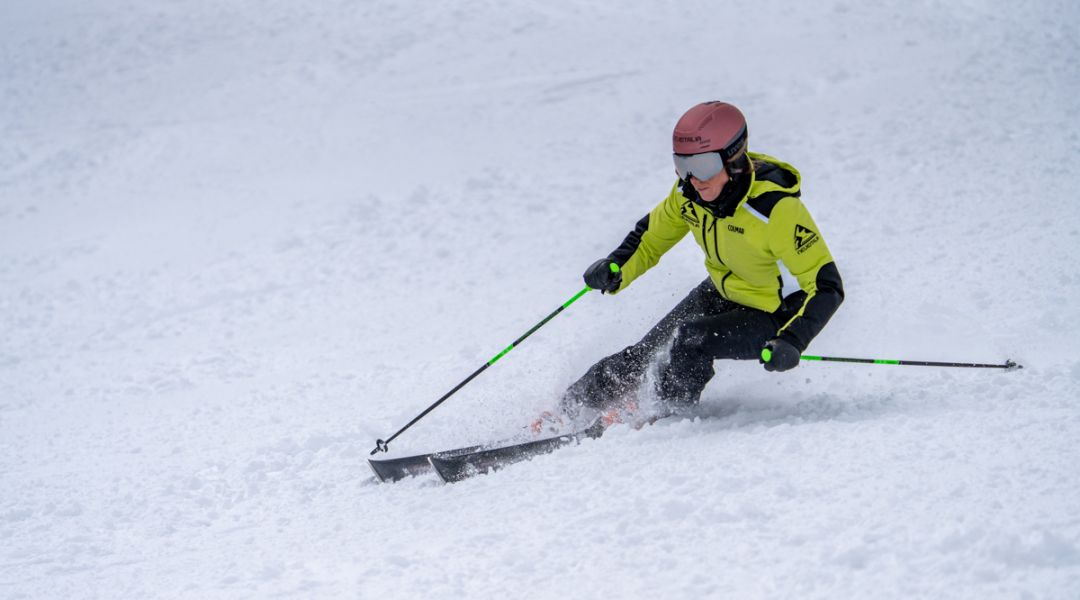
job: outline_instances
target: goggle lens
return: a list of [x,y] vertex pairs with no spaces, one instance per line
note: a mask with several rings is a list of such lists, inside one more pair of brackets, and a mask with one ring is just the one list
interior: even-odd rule
[[706,181],[716,176],[724,170],[724,161],[719,152],[708,152],[697,154],[673,154],[676,172],[680,180],[687,180],[691,175],[701,181]]

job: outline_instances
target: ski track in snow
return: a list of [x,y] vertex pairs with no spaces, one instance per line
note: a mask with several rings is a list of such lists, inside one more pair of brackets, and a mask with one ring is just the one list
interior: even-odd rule
[[[0,6],[0,400],[0,598],[184,597],[778,597],[1075,598],[1080,596],[1080,275],[1080,214],[1072,184],[1080,175],[1080,10],[1069,2],[759,3],[729,15],[705,1],[617,8],[565,0],[528,8],[474,0],[438,7],[408,2],[81,3],[77,9],[51,0]],[[849,296],[811,353],[1025,364],[1018,373],[808,364],[787,375],[767,374],[755,364],[718,364],[698,419],[666,420],[636,432],[615,428],[602,438],[449,487],[425,477],[379,486],[363,464],[376,438],[387,436],[577,291],[584,266],[610,251],[670,187],[669,128],[687,106],[714,97],[736,102],[750,118],[752,148],[793,163],[804,175],[804,196],[837,259]],[[699,251],[686,240],[624,295],[584,298],[392,445],[394,456],[511,436],[597,358],[633,342],[704,276]]]

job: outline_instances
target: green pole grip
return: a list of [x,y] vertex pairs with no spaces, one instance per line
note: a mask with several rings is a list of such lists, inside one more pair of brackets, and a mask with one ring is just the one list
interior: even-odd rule
[[[620,267],[615,263],[613,262],[609,264],[609,270],[613,273],[620,273],[621,271]],[[593,288],[586,287],[586,291],[592,290]]]

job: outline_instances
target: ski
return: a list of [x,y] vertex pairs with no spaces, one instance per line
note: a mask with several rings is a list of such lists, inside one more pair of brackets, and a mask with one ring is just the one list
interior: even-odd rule
[[558,436],[488,449],[481,448],[471,452],[436,453],[428,456],[428,462],[445,483],[454,483],[475,475],[488,473],[509,465],[552,452],[558,448],[577,443],[586,438],[599,438],[606,428],[603,420],[599,418],[583,430]]
[[[430,473],[434,470],[428,459],[433,453],[426,453],[411,456],[388,459],[368,459],[368,463],[380,482],[395,482],[410,477]],[[440,455],[452,456],[460,454],[467,454],[484,448],[478,445],[439,452]]]
[[[485,473],[515,462],[550,452],[562,446],[577,442],[587,437],[597,439],[611,422],[606,423],[599,417],[584,429],[541,439],[536,439],[523,442],[507,439],[485,444],[390,459],[368,459],[368,464],[379,481],[389,483],[416,476],[429,474],[441,466],[446,474],[439,473],[444,481],[459,480],[480,472]],[[654,422],[657,416],[634,424],[635,429]],[[455,474],[455,469],[462,472]],[[619,419],[613,422],[623,422]],[[458,461],[459,456],[464,460]]]
[[[368,459],[368,464],[380,482],[395,482],[410,477],[428,474],[434,470],[428,459],[435,454],[441,457],[451,457],[473,453],[487,449],[515,446],[519,444],[511,439],[503,439],[491,443],[435,452],[390,459]],[[532,440],[536,442],[544,442],[548,440]]]

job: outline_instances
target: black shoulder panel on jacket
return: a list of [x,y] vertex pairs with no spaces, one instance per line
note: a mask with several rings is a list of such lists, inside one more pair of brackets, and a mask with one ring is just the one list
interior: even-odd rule
[[635,227],[626,237],[620,246],[610,254],[608,258],[613,261],[621,267],[625,265],[626,263],[634,253],[640,244],[642,236],[648,229],[649,225],[650,215],[646,214],[643,218],[639,220]]
[[778,165],[760,160],[755,160],[754,165],[755,178],[760,181],[768,181],[785,188],[792,188],[798,184],[798,179],[795,174],[784,169]]
[[763,215],[767,218],[771,217],[771,213],[779,201],[786,197],[799,195],[797,191],[794,193],[790,193],[782,191],[771,191],[758,196],[749,198],[747,202],[752,208]]
[[769,218],[773,209],[780,200],[790,196],[799,197],[801,192],[797,187],[799,183],[797,176],[793,173],[773,163],[758,160],[754,162],[755,167],[754,172],[756,181],[767,181],[787,189],[766,192],[750,198],[746,201],[754,210]]

